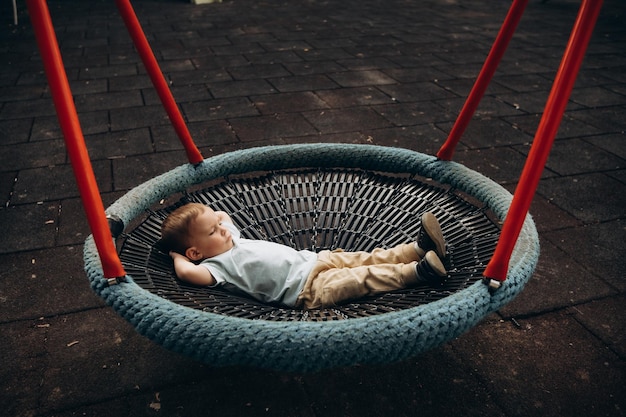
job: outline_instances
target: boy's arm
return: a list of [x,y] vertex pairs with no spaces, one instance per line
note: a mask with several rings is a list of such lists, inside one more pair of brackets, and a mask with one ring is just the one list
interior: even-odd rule
[[169,253],[174,262],[174,268],[177,275],[181,280],[197,285],[206,286],[212,286],[218,283],[217,282],[208,269],[202,266],[194,264],[186,257],[173,251]]

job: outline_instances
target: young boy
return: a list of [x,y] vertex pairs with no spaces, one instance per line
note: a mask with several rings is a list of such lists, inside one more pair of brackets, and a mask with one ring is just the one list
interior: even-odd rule
[[310,309],[331,307],[348,300],[403,288],[421,283],[436,287],[443,286],[447,273],[442,261],[447,256],[446,245],[439,223],[432,213],[425,213],[421,219],[422,223],[417,242],[400,245],[390,249],[374,249],[371,253],[365,252],[322,251],[318,253],[307,250],[297,250],[281,244],[260,240],[253,240],[241,238],[229,215],[198,203],[190,203],[177,209],[166,218],[161,229],[162,241],[173,260],[176,274],[183,281],[202,286],[232,286],[263,302],[280,304],[291,307]]

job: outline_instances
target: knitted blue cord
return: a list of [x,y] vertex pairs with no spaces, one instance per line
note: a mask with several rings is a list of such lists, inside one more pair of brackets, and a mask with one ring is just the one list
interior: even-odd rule
[[[103,275],[99,257],[92,236],[86,240],[84,252],[85,268],[93,290],[136,328],[139,333],[171,350],[214,366],[243,365],[286,371],[309,371],[356,364],[390,363],[410,357],[433,348],[466,332],[488,314],[503,306],[519,293],[534,271],[539,255],[539,242],[537,232],[531,217],[527,216],[511,258],[507,279],[495,294],[490,294],[486,285],[480,282],[440,300],[408,309],[364,318],[325,322],[277,322],[244,319],[209,313],[185,307],[154,295],[135,284],[129,275],[125,283],[109,286]],[[107,214],[117,215],[126,225],[154,203],[172,194],[182,191],[195,184],[232,174],[304,167],[339,167],[416,174],[456,187],[483,202],[501,219],[505,217],[512,199],[511,194],[493,181],[455,162],[438,160],[434,157],[403,149],[365,145],[329,144],[305,144],[255,148],[228,153],[209,158],[196,167],[189,164],[178,167],[133,189],[107,209]]]

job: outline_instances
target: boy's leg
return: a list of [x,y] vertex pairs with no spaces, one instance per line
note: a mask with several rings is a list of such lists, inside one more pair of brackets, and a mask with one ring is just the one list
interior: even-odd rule
[[[447,274],[444,266],[435,252],[429,251],[420,262],[362,265],[348,267],[332,263],[331,259],[337,261],[338,257],[333,255],[328,251],[322,251],[318,256],[318,261],[307,282],[298,302],[300,306],[310,309],[334,306],[344,301],[404,288],[422,282],[434,287],[440,287],[445,281]],[[351,256],[341,258],[352,261]],[[414,250],[413,245],[408,248]]]
[[417,275],[416,262],[405,264],[385,264],[365,265],[354,267],[332,268],[322,271],[316,276],[311,288],[312,298],[308,304],[307,308],[332,307],[345,301],[404,288],[417,282]]
[[350,268],[370,265],[385,264],[406,264],[418,261],[421,259],[414,243],[408,244],[401,244],[395,247],[388,249],[377,248],[370,252],[358,251],[360,252],[346,252],[339,250],[337,251],[327,252],[327,258],[326,262],[330,264],[335,268]]

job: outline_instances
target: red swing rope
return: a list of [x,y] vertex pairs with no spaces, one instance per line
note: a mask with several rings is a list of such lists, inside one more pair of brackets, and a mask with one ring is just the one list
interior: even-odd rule
[[528,0],[514,0],[511,6],[503,24],[476,80],[461,111],[458,116],[452,128],[446,141],[438,151],[437,157],[442,160],[451,160],[457,145],[470,122],[502,58],[514,33],[528,3]]
[[115,0],[116,4],[124,22],[146,69],[177,134],[186,151],[189,162],[195,165],[203,161],[203,156],[197,148],[192,138],[185,122],[162,73],[158,63],[142,29],[139,21],[129,0]]
[[47,5],[46,0],[27,0],[27,5],[42,58],[51,93],[77,184],[90,228],[92,232],[101,261],[105,277],[115,279],[126,275],[125,271],[118,256],[105,214],[104,208],[88,153],[60,52],[56,36]]
[[[488,284],[496,288],[506,279],[510,258],[527,214],[553,143],[599,14],[603,0],[583,0],[550,93],[532,145],[523,170],[493,256],[483,274]],[[527,0],[514,0],[501,29],[472,89],[447,139],[437,154],[439,159],[450,160],[459,141],[470,121],[488,85],[492,78],[527,4]]]
[[549,96],[532,145],[518,184],[497,245],[493,256],[483,274],[487,278],[502,282],[506,279],[510,258],[522,227],[525,217],[528,212],[548,157],[582,62],[601,8],[602,0],[583,0]]

